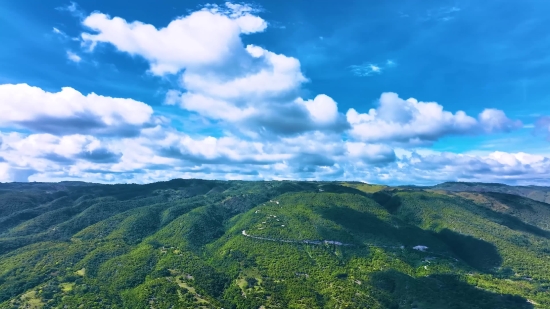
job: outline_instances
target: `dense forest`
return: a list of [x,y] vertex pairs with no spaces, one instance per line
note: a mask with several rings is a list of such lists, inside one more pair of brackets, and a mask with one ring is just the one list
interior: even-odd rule
[[387,187],[354,182],[316,182],[270,181],[262,182],[189,180],[178,179],[145,185],[129,184],[105,185],[80,182],[0,184],[0,308],[263,308],[324,308],[459,309],[550,308],[550,205],[546,203],[548,188],[518,188],[499,185],[453,183],[432,187]]

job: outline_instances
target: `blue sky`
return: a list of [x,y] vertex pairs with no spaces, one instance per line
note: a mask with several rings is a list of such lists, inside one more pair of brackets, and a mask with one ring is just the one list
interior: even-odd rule
[[431,184],[449,180],[503,182],[513,184],[548,184],[550,166],[548,136],[550,132],[550,54],[550,3],[538,0],[510,1],[347,1],[344,6],[340,1],[275,1],[240,2],[164,1],[64,1],[21,0],[8,2],[0,7],[0,133],[0,181],[44,181],[77,180],[105,182],[149,182],[173,178],[354,180],[393,184]]

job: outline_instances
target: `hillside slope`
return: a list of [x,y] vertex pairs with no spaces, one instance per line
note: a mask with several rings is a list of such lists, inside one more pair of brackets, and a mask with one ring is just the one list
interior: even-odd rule
[[485,192],[481,193],[393,188],[356,183],[300,182],[284,181],[265,182],[174,180],[146,185],[104,185],[70,182],[51,184],[0,184],[0,308],[343,308],[550,308],[550,205],[515,195]]

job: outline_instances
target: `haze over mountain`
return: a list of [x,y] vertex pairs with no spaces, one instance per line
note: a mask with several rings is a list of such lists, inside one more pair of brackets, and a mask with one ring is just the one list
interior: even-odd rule
[[387,2],[357,1],[257,1],[249,3],[216,1],[85,0],[74,2],[63,0],[5,0],[0,9],[0,34],[3,46],[0,50],[0,182],[81,180],[108,183],[142,183],[181,178],[271,180],[340,180],[390,184],[434,185],[446,181],[496,182],[517,185],[549,185],[550,174],[548,89],[550,66],[548,54],[550,3],[536,0],[514,1],[430,0],[419,3],[403,0]]

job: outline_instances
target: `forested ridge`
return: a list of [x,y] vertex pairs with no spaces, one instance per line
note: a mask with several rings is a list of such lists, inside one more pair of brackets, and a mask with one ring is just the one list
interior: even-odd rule
[[103,185],[80,182],[0,184],[0,308],[325,308],[399,308],[416,309],[550,308],[550,205],[545,202],[547,189],[480,184],[450,183],[432,187],[386,187],[355,182],[241,181],[213,181],[193,179],[177,180],[142,185],[132,184]]

